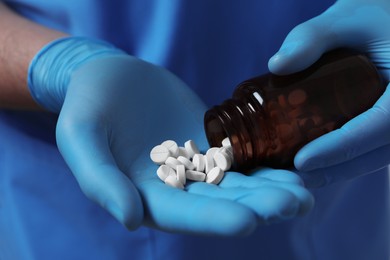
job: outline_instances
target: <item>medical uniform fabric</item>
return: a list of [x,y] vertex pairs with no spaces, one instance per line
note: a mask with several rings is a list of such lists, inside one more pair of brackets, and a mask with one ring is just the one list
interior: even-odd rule
[[[243,238],[218,238],[171,234],[143,227],[130,233],[100,207],[87,199],[81,191],[58,151],[55,144],[55,128],[56,116],[48,113],[4,111],[0,111],[0,192],[0,259],[194,259],[388,259],[389,232],[388,181],[387,169],[347,182],[342,182],[312,191],[316,199],[316,207],[304,217],[273,225],[261,227],[251,236]],[[181,1],[177,0],[163,1],[123,1],[21,0],[5,2],[20,14],[43,25],[78,36],[87,36],[108,41],[132,55],[168,68],[192,87],[208,105],[217,104],[230,96],[236,84],[243,80],[267,71],[266,62],[277,50],[287,33],[296,25],[320,13],[335,1],[283,0],[267,1]]]

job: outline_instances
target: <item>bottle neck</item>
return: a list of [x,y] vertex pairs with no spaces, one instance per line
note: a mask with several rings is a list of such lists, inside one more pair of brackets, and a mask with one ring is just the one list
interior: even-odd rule
[[220,147],[223,139],[229,137],[233,152],[234,161],[232,167],[235,170],[243,171],[251,169],[259,164],[258,158],[263,147],[259,147],[259,142],[263,139],[260,135],[264,129],[258,129],[262,127],[263,116],[262,109],[260,109],[250,102],[246,102],[241,99],[228,99],[220,105],[214,107],[206,112],[205,117],[205,129],[208,141],[211,147]]

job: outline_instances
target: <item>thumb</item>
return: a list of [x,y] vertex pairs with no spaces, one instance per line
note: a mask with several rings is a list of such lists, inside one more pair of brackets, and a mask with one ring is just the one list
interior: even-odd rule
[[126,227],[131,230],[138,228],[142,224],[143,216],[143,208],[142,201],[137,189],[128,177],[119,169],[111,153],[105,126],[101,124],[91,123],[91,117],[84,118],[79,112],[76,116],[69,115],[69,107],[65,101],[57,125],[57,143],[62,155],[72,171],[79,184],[81,189],[89,199],[98,203]]
[[275,74],[280,75],[284,75],[294,73],[305,69],[311,65],[320,58],[323,53],[333,48],[337,47],[336,38],[330,28],[329,17],[330,16],[325,13],[295,27],[287,36],[278,52],[274,56],[270,58],[268,65],[270,71]]

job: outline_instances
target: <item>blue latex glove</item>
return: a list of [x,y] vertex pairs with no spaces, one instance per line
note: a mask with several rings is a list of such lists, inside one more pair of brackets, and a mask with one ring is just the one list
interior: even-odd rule
[[157,166],[152,163],[149,157],[150,150],[156,145],[169,138],[181,144],[192,138],[203,150],[208,149],[203,128],[203,117],[206,107],[198,97],[179,79],[164,69],[134,58],[105,43],[82,38],[74,38],[70,37],[53,42],[42,49],[33,60],[29,72],[29,86],[35,100],[44,107],[54,112],[60,112],[57,128],[57,141],[59,149],[85,194],[105,208],[122,223],[130,229],[134,229],[143,224],[163,230],[188,233],[222,235],[243,235],[251,233],[258,225],[288,219],[306,212],[313,206],[313,197],[302,185],[302,181],[296,174],[281,170],[262,169],[249,176],[229,171],[219,186],[202,183],[189,184],[184,191],[170,187],[159,180],[156,174]]
[[[351,47],[366,53],[375,64],[387,83],[390,79],[390,0],[339,0],[322,14],[294,28],[286,38],[279,51],[269,60],[269,69],[276,74],[286,74],[298,71],[308,67],[320,57],[326,51],[339,47]],[[383,95],[371,109],[349,121],[341,128],[325,135],[311,142],[301,149],[295,157],[295,166],[308,181],[309,185],[315,186],[322,185],[345,179],[349,179],[372,172],[387,166],[390,162],[390,94],[388,88]]]

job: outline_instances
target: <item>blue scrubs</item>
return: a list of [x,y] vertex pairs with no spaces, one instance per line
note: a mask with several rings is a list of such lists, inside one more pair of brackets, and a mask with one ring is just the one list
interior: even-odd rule
[[[243,238],[218,238],[171,234],[142,227],[134,232],[127,231],[105,211],[85,197],[56,148],[54,135],[56,116],[52,114],[1,110],[0,115],[0,223],[0,260],[51,259],[179,259],[327,259],[389,259],[389,185],[387,169],[352,181],[344,182],[313,190],[316,201],[316,207],[306,216],[282,223],[259,228],[253,235]],[[6,2],[20,14],[46,26],[76,35],[95,37],[109,41],[133,55],[168,68],[190,85],[204,100],[208,105],[216,104],[229,97],[236,84],[243,80],[267,71],[266,65],[269,58],[278,48],[286,35],[294,26],[320,13],[331,5],[334,1],[288,0],[254,0],[242,1],[206,0],[192,1],[174,0],[116,1],[72,0],[16,0]]]

